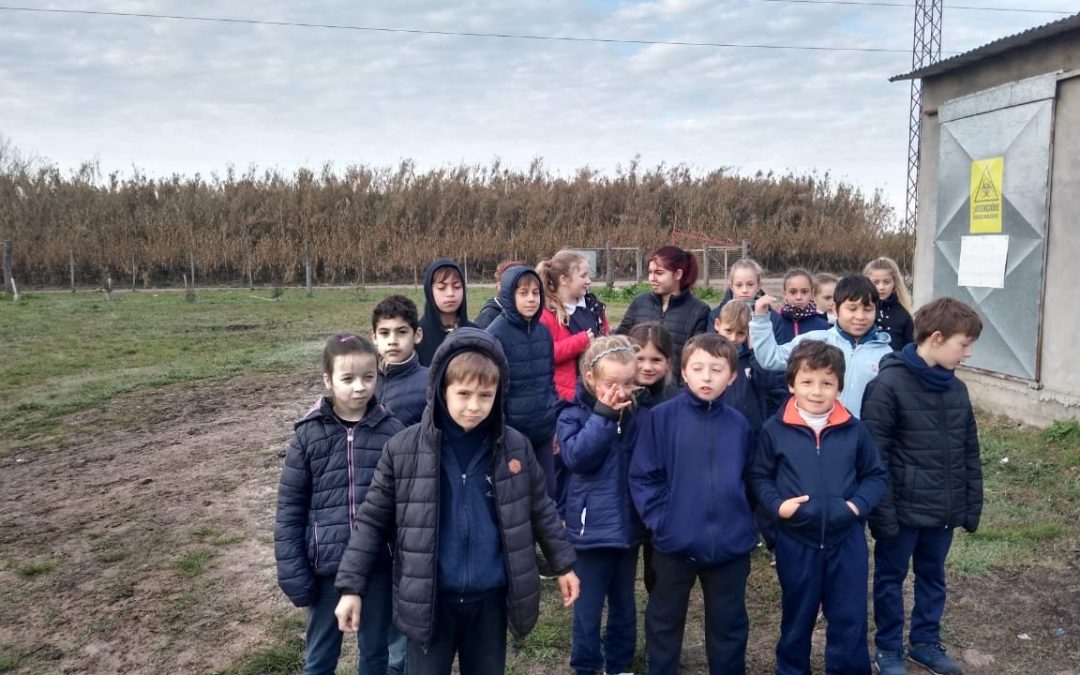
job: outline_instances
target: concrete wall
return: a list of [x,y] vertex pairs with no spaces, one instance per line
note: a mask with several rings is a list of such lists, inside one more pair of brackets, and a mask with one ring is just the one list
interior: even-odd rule
[[[1053,420],[1076,416],[1080,405],[1080,352],[1074,342],[1080,334],[1080,314],[1074,304],[1080,290],[1080,275],[1075,274],[1080,256],[1080,76],[1058,81],[1053,139],[1050,202],[1044,287],[1044,311],[1040,360],[1040,382],[1024,383],[970,371],[964,373],[974,400],[988,410],[1004,412],[1029,423],[1044,424]],[[932,299],[932,291],[937,205],[938,159],[940,132],[936,109],[947,100],[1018,80],[1057,71],[1080,73],[1080,32],[1074,31],[993,57],[982,62],[923,80],[923,122],[919,187],[919,214],[914,265],[914,300],[916,307]]]

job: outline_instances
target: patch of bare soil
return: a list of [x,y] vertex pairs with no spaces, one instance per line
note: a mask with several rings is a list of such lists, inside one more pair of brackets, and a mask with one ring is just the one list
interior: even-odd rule
[[276,588],[272,546],[273,513],[282,457],[294,422],[318,396],[321,385],[309,376],[249,377],[195,388],[176,386],[115,398],[103,409],[72,415],[67,422],[69,442],[50,451],[4,458],[0,470],[0,643],[21,672],[98,673],[208,672],[225,667],[267,638],[270,624],[288,614],[289,604]]
[[[298,614],[276,588],[273,560],[272,531],[277,480],[292,424],[320,394],[321,384],[309,376],[248,377],[214,385],[172,387],[122,396],[101,409],[73,415],[67,421],[69,442],[49,451],[0,459],[0,653],[17,673],[205,673],[228,667],[248,652],[279,639],[281,622]],[[943,639],[969,675],[1009,673],[1080,675],[1080,572],[1074,550],[1033,569],[982,578],[952,578]],[[772,673],[772,654],[779,628],[779,591],[766,555],[756,554],[747,595],[751,624],[748,672]],[[687,624],[683,672],[706,673],[700,597],[695,590]],[[535,672],[568,673],[569,631],[552,656]],[[814,638],[815,672],[821,672],[824,623]]]

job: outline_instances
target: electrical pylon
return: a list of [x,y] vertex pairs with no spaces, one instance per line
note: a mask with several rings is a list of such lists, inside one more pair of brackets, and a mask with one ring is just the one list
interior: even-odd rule
[[[943,0],[915,0],[915,9],[913,39],[912,66],[913,71],[923,68],[939,60],[941,52],[941,35]],[[911,81],[911,90],[909,120],[908,170],[906,196],[905,227],[908,231],[914,232],[916,227],[918,204],[917,195],[920,155],[920,144],[922,117],[922,80],[914,77]]]

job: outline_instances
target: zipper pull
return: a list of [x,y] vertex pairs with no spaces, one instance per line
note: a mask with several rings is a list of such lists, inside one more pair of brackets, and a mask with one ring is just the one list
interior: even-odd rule
[[584,536],[585,528],[585,524],[587,512],[587,507],[583,507],[581,515],[581,523],[582,523],[580,531],[579,536]]
[[466,472],[461,474],[462,486],[466,485],[467,476]]

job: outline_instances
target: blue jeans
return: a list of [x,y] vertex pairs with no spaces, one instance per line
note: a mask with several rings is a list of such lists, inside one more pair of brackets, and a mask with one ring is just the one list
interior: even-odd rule
[[406,668],[408,675],[450,675],[455,654],[459,662],[459,672],[465,675],[505,675],[507,622],[506,611],[506,593],[504,589],[492,592],[481,599],[465,602],[438,599],[436,603],[436,612],[432,642],[426,649],[412,640],[408,641]]
[[800,675],[811,672],[811,638],[820,606],[827,620],[825,655],[825,672],[849,675],[871,675],[871,663],[866,639],[868,622],[867,604],[868,552],[863,526],[853,526],[848,535],[834,546],[822,549],[807,545],[793,538],[781,526],[775,540],[776,570],[782,593],[781,635],[776,648],[776,675]]
[[953,540],[953,528],[914,528],[901,526],[898,536],[876,540],[874,549],[875,567],[873,586],[874,614],[876,627],[875,644],[881,650],[900,651],[903,647],[903,632],[905,617],[903,585],[908,573],[909,561],[914,569],[914,606],[912,611],[909,638],[910,642],[938,644],[940,640],[940,623],[946,599],[945,560]]
[[[581,583],[581,595],[574,605],[572,650],[570,664],[575,673],[593,675],[598,672],[617,673],[629,671],[633,661],[636,644],[636,619],[635,586],[638,551],[636,546],[631,549],[602,548],[578,550],[574,570]],[[606,633],[601,644],[601,621],[606,599],[608,608]]]
[[654,549],[652,561],[657,580],[647,604],[645,618],[647,667],[647,675],[677,675],[680,671],[680,658],[690,593],[696,581],[700,579],[705,611],[705,644],[710,675],[746,675],[745,659],[749,626],[745,600],[746,584],[750,569],[750,553],[720,564],[705,566],[682,557],[668,555]]
[[[363,599],[361,611],[361,628],[357,633],[358,649],[358,672],[364,675],[383,675],[387,674],[389,633],[392,616],[392,595],[391,572],[389,564],[378,564],[372,573],[367,594]],[[340,597],[334,586],[334,575],[317,578],[319,595],[315,603],[307,608],[308,620],[306,633],[307,651],[304,675],[333,675],[336,671],[341,651],[342,637],[334,612]]]

